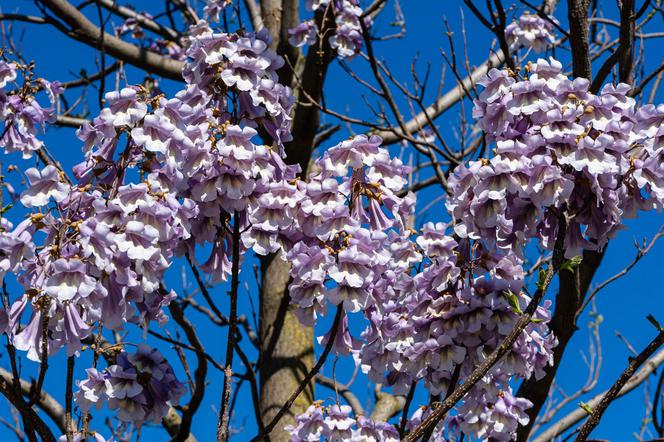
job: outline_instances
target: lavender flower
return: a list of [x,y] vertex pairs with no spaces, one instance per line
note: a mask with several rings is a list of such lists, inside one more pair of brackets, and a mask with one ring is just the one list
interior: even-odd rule
[[28,179],[29,185],[28,189],[21,194],[21,203],[27,207],[40,207],[48,204],[52,197],[56,202],[60,202],[67,197],[70,187],[66,184],[62,182],[60,173],[56,167],[52,165],[48,165],[42,171],[32,168],[28,169],[25,173]]
[[521,47],[530,48],[539,53],[544,51],[555,42],[554,27],[551,21],[555,21],[555,18],[551,17],[547,20],[537,15],[529,14],[527,11],[515,21],[506,26],[505,31],[506,38],[512,49],[517,49]]
[[101,372],[94,369],[87,369],[87,379],[78,383],[79,389],[75,396],[76,404],[84,410],[88,410],[93,403],[99,408],[107,401],[110,408],[118,410],[118,419],[140,425],[146,421],[157,422],[166,415],[170,404],[176,405],[179,399],[185,392],[185,387],[176,378],[170,365],[159,351],[145,346],[140,346],[135,353],[120,352],[117,358],[117,364],[109,366]]

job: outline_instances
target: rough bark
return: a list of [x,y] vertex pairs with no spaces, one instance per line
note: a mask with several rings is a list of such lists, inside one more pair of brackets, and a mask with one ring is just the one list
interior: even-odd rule
[[[264,423],[269,422],[297,387],[314,364],[313,337],[313,329],[301,325],[289,304],[288,285],[290,264],[273,255],[262,261],[263,272],[260,305],[261,360],[260,369],[260,378],[261,388],[260,401],[261,413]],[[314,396],[314,387],[312,382],[296,400],[289,411],[271,433],[270,440],[274,442],[287,441],[289,436],[282,428],[293,421],[293,416],[302,413],[312,403]]]
[[591,68],[589,52],[589,39],[588,12],[590,4],[590,0],[568,0],[568,13],[570,40],[570,46],[572,51],[573,71],[574,77],[581,77],[591,79]]

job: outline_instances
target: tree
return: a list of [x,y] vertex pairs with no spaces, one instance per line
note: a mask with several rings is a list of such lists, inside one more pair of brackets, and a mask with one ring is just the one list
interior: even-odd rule
[[[652,314],[643,327],[653,340],[631,359],[612,387],[563,417],[557,412],[595,387],[599,365],[591,366],[590,380],[581,392],[554,402],[554,378],[582,313],[604,287],[627,273],[655,244],[662,231],[638,248],[635,260],[613,277],[591,288],[609,243],[630,219],[664,204],[664,107],[653,105],[664,69],[651,62],[648,42],[662,36],[649,30],[663,17],[660,0],[611,2],[618,20],[604,17],[597,0],[505,4],[500,0],[462,4],[493,44],[475,69],[446,22],[448,50],[440,51],[455,84],[445,92],[431,84],[431,66],[412,61],[407,82],[390,65],[405,62],[399,55],[387,61],[377,54],[406,32],[406,16],[395,1],[317,0],[207,1],[165,0],[146,12],[113,0],[90,0],[76,6],[66,0],[39,0],[0,15],[4,26],[0,70],[0,148],[4,149],[0,171],[0,275],[4,279],[0,328],[6,337],[6,369],[0,370],[0,391],[16,412],[15,434],[29,440],[129,440],[147,431],[150,438],[195,441],[199,425],[216,426],[216,439],[280,440],[550,440],[585,420],[571,435],[585,441],[611,403],[645,381],[664,360],[664,331]],[[26,61],[15,28],[46,25],[90,49],[99,71],[62,83],[40,77],[46,67]],[[363,88],[362,112],[335,110],[326,98],[328,69],[341,65],[349,84]],[[323,373],[349,360],[376,386],[372,412],[366,413],[355,388]],[[44,141],[46,127],[74,128],[84,150],[75,160]],[[651,413],[653,434],[663,438],[660,377]],[[456,138],[441,130],[441,116],[453,110],[461,117]],[[416,195],[441,204],[430,222],[423,223]],[[233,418],[246,403],[256,424],[247,435]],[[217,423],[198,417],[213,391]],[[316,401],[315,383],[336,393],[336,399]],[[344,131],[351,136],[322,149]],[[593,310],[594,337],[602,317]],[[62,398],[51,391],[64,378]],[[465,28],[460,27],[464,50],[468,54]],[[183,269],[180,288],[172,272]],[[383,30],[387,20],[397,32]],[[58,374],[58,358],[67,360]]]

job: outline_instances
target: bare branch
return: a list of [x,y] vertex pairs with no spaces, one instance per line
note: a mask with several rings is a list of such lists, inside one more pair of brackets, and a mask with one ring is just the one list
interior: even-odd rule
[[655,69],[647,76],[636,86],[632,88],[632,89],[629,93],[630,96],[634,97],[638,96],[649,83],[663,72],[664,72],[664,59],[656,69]]
[[589,54],[588,15],[590,0],[568,0],[568,16],[570,31],[570,44],[572,52],[573,69],[573,73],[575,77],[591,79],[591,68]]
[[[206,385],[207,367],[207,360],[205,356],[199,352],[196,352],[197,363],[197,367],[194,373],[195,383],[195,388],[191,393],[191,397],[189,402],[182,415],[181,421],[177,427],[177,431],[171,432],[173,442],[190,441],[190,433],[193,416],[199,408],[203,398]],[[203,347],[197,335],[193,326],[185,316],[181,308],[176,302],[172,302],[168,308],[174,320],[184,331],[189,341],[193,347],[202,351]]]
[[[165,56],[158,54],[124,41],[110,34],[103,32],[104,50],[110,55],[133,65],[169,79],[182,80],[181,72],[183,67],[183,63]],[[49,9],[53,14],[69,26],[71,33],[66,34],[94,48],[96,48],[102,36],[102,30],[95,25],[75,7],[65,0],[39,0],[39,2]]]
[[[36,404],[57,426],[62,433],[65,433],[66,428],[65,421],[65,410],[58,401],[45,391],[42,391],[36,403]],[[21,393],[25,396],[31,395],[33,388],[32,384],[26,380],[20,379],[20,383]],[[11,373],[0,367],[0,377],[9,383],[13,383],[13,377]]]
[[[465,97],[464,89],[455,87],[438,98],[434,103],[427,107],[425,111],[420,113],[404,124],[405,132],[401,129],[397,128],[393,131],[381,131],[377,133],[383,140],[383,144],[388,145],[401,141],[401,136],[407,133],[415,133],[428,125],[428,122],[436,118],[448,110]],[[493,53],[489,58],[465,77],[462,81],[463,88],[470,90],[480,78],[488,72],[492,67],[496,67],[502,64],[502,54],[498,53]]]
[[659,238],[664,235],[664,225],[659,230],[653,237],[650,242],[642,247],[637,244],[636,243],[637,253],[633,261],[619,272],[605,280],[592,290],[585,301],[579,309],[576,315],[579,315],[598,293],[600,291],[610,284],[626,275],[653,247]]
[[[587,412],[582,408],[578,408],[557,421],[546,430],[533,439],[532,442],[548,442],[554,439],[568,429],[587,416]],[[664,350],[661,350],[656,354],[625,383],[614,399],[623,396],[636,388],[640,385],[660,366],[664,363]],[[597,395],[586,404],[593,410],[608,391]]]
[[221,441],[225,442],[229,437],[230,410],[229,406],[231,394],[232,366],[236,344],[237,322],[237,302],[239,282],[240,260],[240,216],[238,211],[236,210],[233,217],[232,250],[232,274],[231,279],[230,302],[229,325],[226,352],[226,357],[224,373],[224,380],[219,417],[217,427],[217,441]]
[[595,407],[592,407],[592,413],[580,429],[575,440],[577,442],[581,442],[585,441],[592,431],[599,423],[602,416],[608,407],[618,396],[623,387],[632,377],[638,368],[660,347],[664,344],[664,331],[660,331],[654,340],[636,357],[631,360],[628,366],[609,390],[604,394]]

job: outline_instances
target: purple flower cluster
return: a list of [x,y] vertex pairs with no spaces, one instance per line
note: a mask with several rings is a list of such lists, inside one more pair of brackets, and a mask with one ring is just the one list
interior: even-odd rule
[[87,369],[87,379],[78,382],[79,390],[75,395],[75,401],[82,411],[89,411],[93,405],[99,410],[106,402],[111,410],[117,410],[117,419],[139,426],[143,423],[151,421],[157,423],[166,415],[170,405],[176,405],[187,389],[177,380],[170,365],[158,350],[142,345],[134,353],[120,352],[117,356],[116,364],[109,366],[100,372],[94,368]]
[[[301,237],[297,242],[290,232],[282,243],[294,243],[286,253],[292,267],[291,302],[298,306],[297,314],[305,324],[314,324],[317,316],[326,312],[328,303],[343,306],[346,313],[362,312],[370,322],[360,341],[350,334],[346,315],[342,320],[332,348],[336,354],[354,354],[373,381],[393,386],[396,392],[405,394],[412,382],[423,380],[431,393],[445,393],[456,369],[465,377],[494,349],[511,330],[519,316],[513,304],[523,309],[530,299],[522,292],[524,274],[517,255],[493,253],[481,243],[463,239],[458,241],[448,235],[444,224],[428,224],[414,241],[408,225],[414,203],[412,194],[402,198],[396,195],[405,186],[407,169],[382,148],[378,137],[357,136],[329,149],[314,165],[309,183],[298,182],[298,197],[292,213]],[[551,362],[551,349],[557,342],[548,330],[548,304],[537,309],[537,321],[526,328],[509,356],[476,387],[454,417],[465,433],[501,438],[514,433],[529,403],[513,397],[509,382],[515,377],[541,376],[545,366]],[[503,401],[513,405],[503,414]],[[324,345],[329,338],[329,333],[318,340]]]
[[[43,79],[33,80],[31,75],[25,77],[26,84],[20,88],[16,83],[19,71],[27,69],[15,63],[0,60],[0,146],[6,153],[17,152],[22,153],[23,158],[31,158],[32,152],[41,148],[44,143],[37,138],[40,126],[43,130],[46,124],[54,122],[56,116],[54,106],[58,96],[63,91],[58,82],[49,82]],[[41,106],[32,94],[34,90],[46,90],[52,106],[46,108]],[[11,85],[17,86],[10,89]]]
[[291,434],[290,442],[317,442],[321,440],[332,441],[365,441],[396,442],[400,440],[399,434],[395,427],[388,423],[375,422],[369,418],[363,416],[351,417],[352,412],[351,407],[344,405],[333,405],[325,407],[318,403],[314,403],[303,414],[296,416],[294,426],[287,426],[286,430]]
[[[340,58],[351,58],[361,51],[363,44],[362,28],[360,20],[365,20],[366,26],[371,26],[372,21],[370,17],[362,17],[363,11],[359,4],[358,0],[308,0],[307,7],[315,12],[320,11],[324,14],[330,8],[335,18],[336,28],[334,32],[329,38],[329,43]],[[314,44],[318,38],[319,30],[314,20],[310,19],[302,22],[294,28],[289,30],[289,41],[293,46],[300,47]]]
[[[314,163],[314,170],[308,183],[298,182],[297,204],[294,210],[300,236],[294,244],[287,254],[292,266],[291,302],[298,306],[298,315],[305,324],[313,325],[317,315],[326,312],[326,300],[335,305],[343,304],[345,312],[357,312],[365,310],[372,305],[386,301],[378,287],[390,260],[390,247],[401,248],[408,237],[407,223],[414,205],[413,194],[401,199],[396,193],[405,185],[404,176],[408,169],[397,159],[391,158],[386,149],[380,147],[381,139],[375,136],[369,137],[362,135],[345,141],[327,150],[323,156]],[[338,335],[337,340],[346,343],[346,348],[334,348],[340,353],[359,350],[345,328]],[[407,266],[409,256],[399,260]]]
[[[362,367],[372,380],[393,386],[396,393],[406,394],[412,383],[423,379],[430,393],[445,395],[456,371],[463,380],[505,338],[519,318],[519,309],[525,308],[530,299],[522,291],[524,274],[516,255],[491,253],[482,243],[456,239],[446,233],[447,225],[427,223],[415,241],[422,256],[420,271],[413,276],[408,269],[392,267],[381,288],[387,301],[373,306],[365,312],[371,324],[362,337],[365,344],[361,352]],[[497,364],[489,374],[472,389],[454,417],[464,432],[470,435],[508,440],[516,430],[524,410],[531,404],[513,397],[509,382],[516,377],[542,376],[545,365],[552,363],[552,348],[558,343],[546,327],[550,317],[546,303],[536,311],[537,321],[526,328],[516,342],[510,355]],[[497,405],[501,400],[518,403],[508,423]]]
[[564,212],[568,219],[565,249],[568,257],[578,255],[580,250],[599,250],[622,225],[623,217],[634,216],[637,210],[661,207],[663,175],[661,161],[663,108],[650,105],[635,111],[635,100],[628,95],[630,87],[624,84],[604,86],[599,96],[588,92],[589,82],[581,77],[571,81],[561,73],[562,65],[553,59],[547,61],[540,59],[537,63],[528,65],[528,78],[517,78],[505,71],[492,70],[481,82],[484,88],[475,104],[474,113],[489,142],[495,142],[495,155],[457,168],[450,180],[452,195],[447,204],[456,222],[455,233],[464,238],[483,239],[498,247],[519,254],[530,239],[537,239],[545,248],[552,249],[557,233],[559,215]]
[[[15,273],[26,292],[3,312],[1,324],[18,350],[27,351],[29,359],[42,360],[44,347],[50,355],[66,345],[69,355],[76,353],[97,322],[110,329],[121,329],[127,321],[145,326],[151,321],[165,322],[166,317],[162,310],[174,296],[161,286],[162,276],[176,254],[193,253],[196,245],[212,244],[211,256],[200,268],[220,280],[230,271],[230,219],[235,212],[234,222],[242,225],[242,243],[262,254],[277,251],[279,230],[286,230],[281,214],[295,204],[289,198],[296,188],[294,179],[298,169],[286,166],[282,158],[283,142],[290,140],[290,110],[294,101],[290,89],[277,83],[276,71],[284,62],[269,47],[268,34],[226,35],[199,26],[190,37],[185,77],[193,82],[171,99],[152,95],[143,87],[128,87],[106,94],[107,105],[93,121],[79,129],[78,135],[84,145],[85,160],[73,168],[79,184],[70,184],[63,173],[50,164],[42,170],[27,169],[28,186],[21,196],[21,203],[35,212],[15,228],[4,219],[0,231],[0,270]],[[253,143],[259,127],[275,140],[275,148]],[[27,326],[18,325],[29,306],[31,311]],[[1,78],[12,80],[14,70],[7,70]],[[32,241],[36,234],[42,240],[37,247]]]
[[555,42],[554,26],[551,21],[555,21],[555,17],[550,17],[550,21],[537,15],[526,12],[517,19],[505,27],[505,36],[509,45],[512,50],[516,50],[522,48],[531,49],[538,53],[543,52]]
[[[283,143],[291,140],[289,114],[295,100],[289,87],[279,84],[276,70],[284,66],[284,60],[269,48],[271,38],[265,29],[254,34],[250,33],[243,35],[219,33],[204,25],[193,29],[186,55],[188,59],[183,75],[189,84],[207,93],[207,96],[196,96],[196,91],[189,91],[195,98],[205,105],[206,98],[210,100],[207,104],[209,108],[215,106],[214,118],[221,123],[229,121],[241,126],[262,127],[273,140],[281,147]],[[230,100],[230,91],[236,94],[237,98]]]
[[[163,190],[158,182],[148,179],[144,183],[118,186],[112,198],[97,189],[88,191],[84,185],[72,186],[63,182],[61,175],[52,165],[40,171],[31,168],[26,172],[30,185],[20,198],[25,206],[42,209],[15,228],[0,235],[3,251],[3,267],[17,274],[27,293],[13,303],[10,334],[17,349],[27,351],[30,359],[41,360],[42,340],[48,337],[49,354],[66,345],[69,356],[81,349],[80,340],[89,335],[92,324],[101,320],[107,328],[120,329],[127,320],[141,325],[153,320],[163,323],[166,318],[161,308],[169,303],[173,295],[165,292],[159,284],[178,243],[189,236],[188,220],[196,213],[190,205],[182,204]],[[26,327],[17,332],[15,325],[28,305],[32,307],[31,317]],[[37,251],[31,239],[40,231],[45,239]]]

